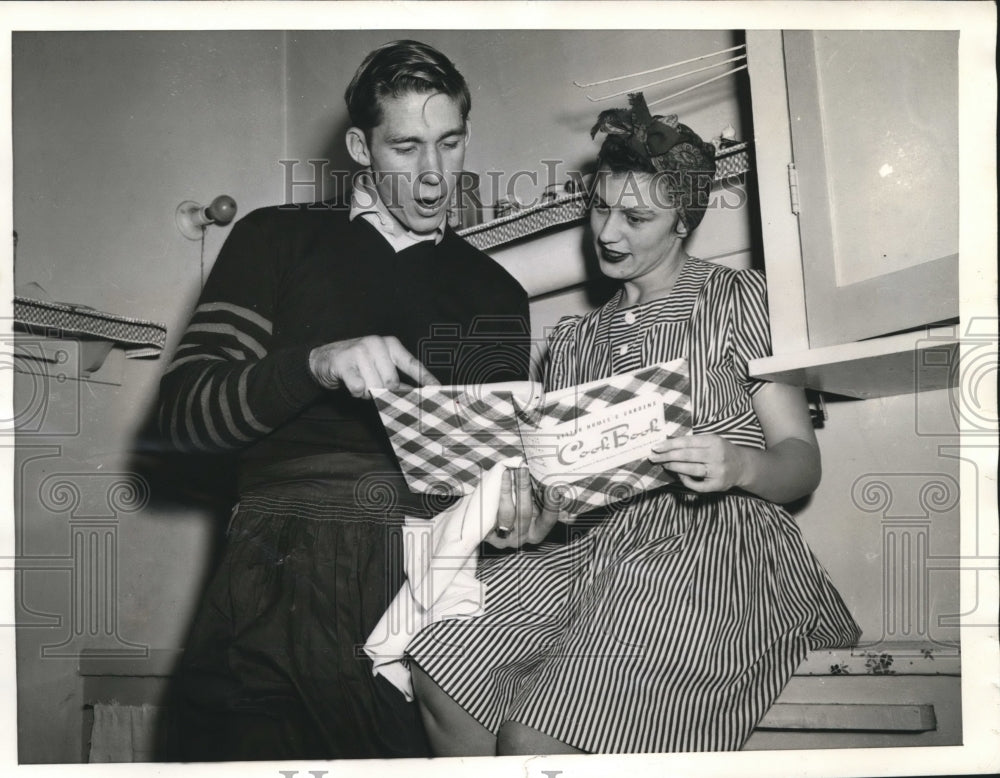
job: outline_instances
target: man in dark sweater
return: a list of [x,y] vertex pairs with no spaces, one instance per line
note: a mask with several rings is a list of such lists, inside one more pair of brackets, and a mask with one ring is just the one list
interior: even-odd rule
[[471,96],[464,80],[447,58],[424,44],[399,40],[368,55],[345,93],[352,125],[347,134],[348,151],[364,170],[346,205],[260,208],[237,223],[218,256],[187,329],[161,382],[160,427],[172,444],[183,449],[237,452],[239,501],[233,512],[223,557],[198,612],[180,669],[182,756],[186,761],[429,756],[417,708],[373,670],[361,647],[402,581],[399,530],[403,515],[431,515],[435,507],[408,493],[367,390],[401,383],[474,383],[527,378],[529,344],[527,294],[505,270],[450,231],[445,216],[464,159]]

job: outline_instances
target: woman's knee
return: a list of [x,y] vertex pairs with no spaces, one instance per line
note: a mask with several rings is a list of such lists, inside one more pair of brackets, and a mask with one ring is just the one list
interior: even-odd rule
[[441,698],[446,696],[437,684],[415,663],[411,663],[411,679],[415,698],[421,710],[425,716],[430,715],[434,720],[440,717]]
[[422,694],[430,690],[431,687],[436,688],[436,684],[432,682],[427,674],[415,663],[411,661],[410,666],[411,679],[413,687],[414,693],[419,699]]
[[439,756],[474,756],[495,754],[495,739],[492,733],[476,720],[448,695],[419,667],[414,664],[410,666],[414,692],[419,704],[425,728],[435,754]]
[[583,752],[563,742],[532,728],[515,721],[507,721],[500,728],[497,735],[497,755],[537,755],[560,754],[578,754]]

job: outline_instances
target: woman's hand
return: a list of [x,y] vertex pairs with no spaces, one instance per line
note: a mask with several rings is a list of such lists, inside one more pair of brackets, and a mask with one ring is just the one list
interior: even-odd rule
[[524,467],[503,472],[501,483],[500,500],[495,528],[484,540],[497,548],[519,547],[527,543],[532,544],[541,542],[549,533],[557,521],[566,521],[568,517],[565,513],[545,507],[539,508],[535,501],[529,471]]
[[744,485],[747,468],[746,450],[717,435],[688,435],[664,440],[653,445],[649,460],[662,465],[667,470],[675,474],[686,487],[696,492],[721,492]]
[[766,445],[764,450],[736,445],[715,435],[693,435],[669,439],[655,445],[649,459],[676,473],[686,487],[699,492],[716,492],[738,487],[744,491],[775,503],[784,504],[808,495],[817,488],[821,475],[820,455],[803,390],[778,383],[768,383],[759,389],[752,399],[753,409],[760,422]]

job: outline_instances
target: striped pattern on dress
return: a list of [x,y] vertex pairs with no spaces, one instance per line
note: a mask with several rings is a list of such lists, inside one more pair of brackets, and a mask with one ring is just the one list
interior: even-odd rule
[[[788,513],[767,501],[738,493],[696,494],[669,487],[582,517],[570,542],[483,560],[479,575],[487,586],[486,613],[479,618],[433,624],[412,642],[407,653],[449,695],[493,733],[506,721],[517,721],[589,753],[731,750],[740,748],[809,650],[855,644],[860,631]],[[746,374],[746,362],[769,351],[766,303],[761,275],[688,260],[667,300],[622,309],[620,294],[595,313],[562,320],[550,336],[545,385],[557,389],[632,368],[638,351],[639,365],[687,356],[691,367],[696,433],[714,432],[742,445],[764,447],[763,434],[752,408],[752,397],[762,386]]]

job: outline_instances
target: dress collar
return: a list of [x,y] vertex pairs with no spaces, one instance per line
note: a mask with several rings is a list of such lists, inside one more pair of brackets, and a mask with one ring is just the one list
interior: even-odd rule
[[607,341],[610,337],[611,325],[617,313],[630,310],[642,314],[652,309],[661,312],[657,320],[686,321],[692,316],[695,304],[708,273],[714,269],[713,265],[689,256],[683,264],[671,290],[667,296],[632,305],[625,304],[623,286],[599,309],[596,335],[600,341]]

